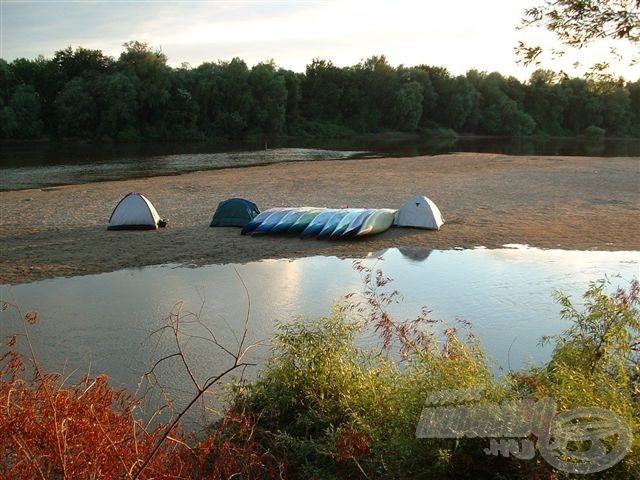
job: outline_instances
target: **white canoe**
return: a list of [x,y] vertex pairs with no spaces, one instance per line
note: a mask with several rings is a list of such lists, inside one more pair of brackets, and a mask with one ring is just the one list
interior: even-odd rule
[[377,209],[368,217],[358,232],[357,236],[373,235],[387,230],[393,223],[397,210],[389,209]]

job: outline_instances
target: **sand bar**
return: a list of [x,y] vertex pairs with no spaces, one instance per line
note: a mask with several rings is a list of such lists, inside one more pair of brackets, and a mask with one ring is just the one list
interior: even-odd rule
[[[240,263],[263,259],[323,255],[358,257],[391,247],[419,247],[435,249],[482,246],[497,247],[511,243],[527,244],[535,247],[590,250],[640,250],[640,157],[550,157],[460,153],[432,156],[286,163],[255,167],[207,171],[179,175],[65,186],[52,188],[0,192],[0,284],[16,284],[60,276],[70,276],[112,271],[123,268],[170,263],[201,265],[219,263]],[[247,198],[262,208],[296,206],[399,208],[412,194],[425,194],[438,204],[447,223],[438,231],[394,228],[371,238],[337,241],[303,240],[278,236],[254,238],[240,235],[237,228],[209,228],[210,219],[219,201],[236,196]],[[153,202],[161,216],[170,218],[169,228],[144,232],[107,232],[106,226],[111,211],[121,197],[132,190],[143,193]]]

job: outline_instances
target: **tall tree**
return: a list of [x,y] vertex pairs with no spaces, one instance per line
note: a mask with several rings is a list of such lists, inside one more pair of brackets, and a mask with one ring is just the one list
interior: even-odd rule
[[184,65],[179,68],[174,70],[170,76],[171,83],[170,92],[170,97],[167,106],[167,114],[165,119],[167,126],[167,138],[175,140],[194,140],[203,138],[202,133],[198,131],[198,118],[199,106],[194,96],[196,75],[189,69],[188,65]]
[[361,124],[366,132],[374,132],[382,129],[393,128],[393,116],[395,104],[397,100],[396,94],[400,84],[398,76],[395,70],[388,62],[384,55],[370,57],[355,66],[354,73],[360,99],[360,107],[359,112]]
[[252,126],[257,129],[260,133],[267,136],[279,133],[283,133],[285,125],[285,119],[287,103],[287,91],[284,78],[278,70],[273,61],[265,63],[260,63],[252,68],[248,79],[253,102],[251,121]]
[[5,60],[0,58],[0,101],[7,102],[10,97],[12,91],[16,84],[16,79],[13,71],[11,67]]
[[428,67],[422,66],[409,68],[406,74],[399,72],[400,78],[406,78],[407,81],[414,81],[419,83],[421,87],[422,99],[421,117],[419,123],[424,126],[428,123],[430,114],[437,103],[437,93],[432,82],[428,71]]
[[563,126],[572,133],[577,135],[584,133],[585,129],[590,126],[596,126],[601,127],[603,122],[602,109],[602,97],[595,92],[590,86],[590,82],[584,79],[572,78],[574,79],[563,79],[561,84],[566,95],[567,103],[563,116]]
[[302,86],[302,113],[306,118],[315,120],[322,119],[330,119],[334,121],[340,121],[342,118],[342,99],[346,83],[347,76],[343,70],[335,66],[331,61],[327,61],[320,59],[314,59],[311,64],[307,65],[305,76]]
[[138,98],[136,88],[130,77],[122,73],[118,72],[104,78],[102,87],[103,97],[103,103],[100,107],[100,118],[99,133],[108,137],[114,140],[136,140],[140,139],[140,133],[137,127],[137,112]]
[[620,88],[605,95],[603,99],[604,108],[603,111],[603,125],[608,133],[618,136],[623,136],[627,135],[629,127],[633,118],[630,111],[631,101],[629,91],[625,88]]
[[78,137],[89,137],[94,136],[97,122],[97,117],[96,104],[88,86],[88,82],[80,77],[77,77],[67,83],[64,88],[57,96],[55,103],[57,123],[57,133],[63,136]]
[[130,78],[137,91],[138,121],[144,136],[151,139],[166,136],[166,126],[165,122],[166,108],[170,95],[170,69],[167,65],[167,57],[159,50],[151,49],[145,42],[131,41],[124,44],[125,50],[120,56],[117,63],[119,69]]
[[437,104],[433,112],[433,119],[442,126],[460,131],[470,119],[473,113],[477,111],[477,106],[480,98],[480,94],[472,84],[463,76],[451,77],[441,76],[433,81],[438,95]]
[[198,127],[205,135],[210,136],[214,135],[214,125],[218,115],[223,106],[222,89],[223,79],[223,65],[211,62],[205,62],[192,71],[193,80],[194,84],[191,90],[194,100],[198,107]]
[[221,63],[221,80],[219,85],[220,101],[220,108],[217,113],[215,122],[216,128],[220,133],[228,138],[238,140],[243,138],[249,130],[251,113],[253,105],[253,98],[250,91],[249,80],[250,72],[245,62],[239,58],[234,58],[229,62]]
[[632,118],[630,128],[630,133],[634,136],[638,136],[638,132],[640,132],[640,79],[628,84],[627,89],[629,90],[630,98],[630,107]]
[[100,74],[108,73],[113,70],[115,63],[114,59],[105,55],[99,50],[92,50],[79,47],[74,50],[70,46],[62,50],[55,52],[52,62],[57,66],[66,82],[76,77],[90,78]]
[[422,114],[423,102],[422,85],[416,81],[412,81],[402,85],[397,91],[395,95],[395,102],[393,106],[393,113],[394,121],[393,128],[399,130],[412,131],[417,129]]
[[40,54],[36,59],[32,60],[21,58],[14,60],[10,65],[15,77],[16,84],[30,85],[34,88],[41,113],[37,116],[44,122],[39,128],[41,131],[43,127],[47,131],[51,131],[55,130],[55,108],[54,103],[57,96],[64,86],[65,82],[64,78],[53,61],[47,59]]
[[525,109],[531,116],[536,124],[538,132],[553,135],[563,135],[566,133],[563,125],[564,113],[568,100],[564,90],[559,82],[559,78],[554,72],[547,70],[537,70],[532,74],[524,101]]
[[285,123],[288,134],[300,134],[301,118],[302,83],[304,75],[287,70],[281,70],[281,74],[284,80],[287,93],[286,102]]
[[17,137],[22,138],[37,138],[42,134],[43,126],[40,115],[41,111],[41,105],[33,85],[19,85],[13,93],[9,102],[9,106],[15,117],[15,132]]
[[531,134],[535,126],[534,120],[523,111],[520,92],[514,79],[506,79],[497,72],[487,74],[470,70],[467,74],[467,79],[478,91],[480,95],[478,113],[478,123],[471,126],[468,120],[466,124],[470,131],[476,131],[492,135],[513,135],[518,136]]

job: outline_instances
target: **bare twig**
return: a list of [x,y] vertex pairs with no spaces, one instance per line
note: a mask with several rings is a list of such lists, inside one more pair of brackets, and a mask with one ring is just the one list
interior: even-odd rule
[[[247,301],[247,311],[244,322],[242,334],[239,339],[233,332],[237,342],[237,350],[231,350],[220,342],[211,329],[200,321],[200,315],[203,309],[201,304],[200,314],[182,314],[182,303],[176,304],[168,317],[169,323],[151,334],[160,333],[170,329],[176,351],[161,358],[155,362],[150,370],[146,373],[145,377],[155,376],[155,371],[159,365],[172,358],[177,358],[186,372],[196,391],[190,401],[185,405],[165,428],[152,450],[142,462],[132,478],[134,480],[138,479],[160,449],[165,441],[173,439],[170,434],[179,424],[192,407],[217,383],[232,372],[239,369],[244,373],[245,368],[256,365],[242,361],[248,351],[258,344],[256,343],[246,346],[251,309],[250,295],[246,285],[238,271],[234,268],[246,295]],[[194,322],[207,331],[209,338],[201,335],[188,335],[188,339],[200,339],[210,343],[231,357],[233,363],[222,372],[209,377],[203,382],[198,381],[187,356],[185,349],[186,344],[182,339],[186,334],[181,330],[185,316],[194,316]]]

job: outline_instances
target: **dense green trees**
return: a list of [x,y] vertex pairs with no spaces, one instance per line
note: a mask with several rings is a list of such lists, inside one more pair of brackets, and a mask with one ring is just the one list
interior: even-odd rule
[[81,138],[118,141],[231,139],[240,140],[249,136],[263,138],[281,134],[330,136],[387,131],[424,132],[442,128],[464,133],[512,136],[537,134],[558,135],[581,135],[586,131],[618,136],[640,136],[640,80],[629,82],[568,78],[546,70],[537,70],[525,84],[512,77],[472,70],[465,75],[453,76],[444,68],[425,65],[392,67],[384,56],[371,57],[352,67],[337,67],[330,60],[314,59],[303,74],[278,68],[272,61],[250,67],[238,57],[226,62],[204,63],[194,69],[185,64],[178,68],[169,67],[165,54],[138,41],[126,42],[118,60],[105,56],[102,51],[70,47],[56,52],[53,58],[17,59],[9,63],[0,58],[0,138]]

